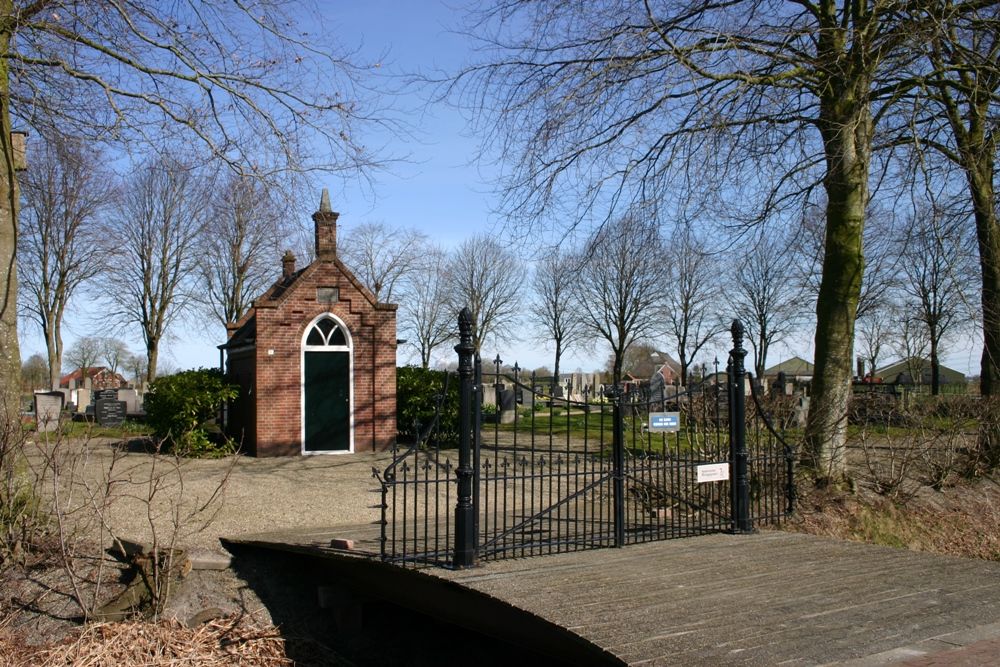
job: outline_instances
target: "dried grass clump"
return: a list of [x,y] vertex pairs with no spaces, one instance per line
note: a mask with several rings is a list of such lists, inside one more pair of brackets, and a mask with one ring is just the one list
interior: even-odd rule
[[80,667],[125,667],[141,665],[145,667],[167,666],[214,667],[237,665],[249,667],[291,665],[292,661],[285,656],[284,641],[274,627],[261,628],[242,615],[214,620],[194,628],[188,628],[175,621],[147,622],[137,621],[89,624],[61,643],[27,652],[22,646],[17,655],[4,655],[11,647],[0,642],[0,667],[38,666],[43,667],[69,666]]

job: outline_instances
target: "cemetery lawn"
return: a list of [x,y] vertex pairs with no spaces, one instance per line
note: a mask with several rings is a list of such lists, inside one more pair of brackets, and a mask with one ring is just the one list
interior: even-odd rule
[[81,421],[68,421],[61,426],[62,434],[67,437],[84,439],[101,438],[114,438],[124,440],[152,436],[153,432],[151,427],[143,422],[126,420],[122,424],[111,426],[101,426],[95,422]]
[[[585,441],[587,451],[610,456],[613,439],[611,413],[602,413],[601,406],[595,406],[591,411],[561,409],[518,412],[515,422],[504,424],[483,423],[484,442],[488,442],[493,433],[503,434],[503,440],[508,440],[515,435],[525,442],[529,442],[534,434],[535,441],[551,437],[555,448],[569,445],[571,449],[582,451]],[[632,455],[653,454],[686,454],[706,450],[715,451],[728,440],[727,432],[706,432],[704,428],[688,429],[683,423],[680,432],[667,434],[653,434],[646,432],[644,420],[626,417],[624,427],[624,442],[626,450]]]

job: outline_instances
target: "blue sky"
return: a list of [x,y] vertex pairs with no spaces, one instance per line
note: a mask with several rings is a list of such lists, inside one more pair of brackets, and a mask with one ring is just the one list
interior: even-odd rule
[[[481,230],[502,233],[502,221],[491,213],[494,203],[491,167],[473,164],[480,141],[468,135],[464,119],[458,110],[444,104],[425,105],[423,96],[412,92],[389,101],[401,118],[411,126],[412,136],[365,134],[364,141],[372,146],[383,146],[387,154],[407,157],[375,175],[372,185],[329,178],[320,185],[330,188],[333,208],[341,213],[339,223],[342,230],[370,220],[420,230],[442,246],[452,247]],[[379,73],[392,88],[401,84],[395,77],[414,72],[455,71],[469,58],[471,44],[467,38],[452,31],[461,21],[461,11],[452,8],[457,2],[377,0],[360,3],[319,2],[326,23],[324,38],[337,48],[360,49],[353,60],[380,64]],[[161,347],[161,365],[173,369],[218,365],[219,357],[216,346],[224,340],[224,331],[213,337],[187,325],[177,325]],[[551,352],[529,338],[499,351],[506,362],[518,361],[523,367],[552,366]],[[954,346],[944,363],[964,372],[978,373],[978,344]],[[600,345],[591,353],[578,353],[563,359],[563,370],[594,370],[604,367],[608,353]],[[795,354],[812,359],[811,333],[791,347],[780,345],[769,355],[769,365]],[[22,324],[22,358],[36,352],[44,353],[44,342],[34,326]],[[78,316],[68,319],[67,348],[76,336],[97,335]],[[438,350],[439,359],[452,360],[451,345]],[[142,349],[138,338],[125,339],[136,353]],[[314,201],[306,202],[305,210],[311,211],[320,198],[317,190]],[[484,350],[484,357],[493,358],[498,350]],[[408,359],[401,353],[400,364]],[[302,223],[312,228],[308,218]]]

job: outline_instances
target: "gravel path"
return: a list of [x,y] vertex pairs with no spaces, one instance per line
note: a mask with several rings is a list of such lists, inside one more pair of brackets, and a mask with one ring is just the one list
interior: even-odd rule
[[[258,459],[242,456],[216,460],[188,460],[133,451],[123,451],[109,440],[57,444],[33,443],[38,449],[29,458],[30,469],[51,479],[52,466],[45,466],[41,452],[49,452],[49,460],[59,460],[65,489],[72,479],[72,495],[63,490],[63,502],[78,507],[96,498],[98,506],[107,501],[107,521],[118,537],[149,544],[155,541],[190,549],[223,552],[218,538],[290,528],[327,527],[337,525],[367,523],[379,520],[380,487],[372,475],[372,467],[384,468],[392,458],[387,452]],[[86,510],[73,514],[87,517]],[[89,512],[88,521],[93,521],[94,512]]]

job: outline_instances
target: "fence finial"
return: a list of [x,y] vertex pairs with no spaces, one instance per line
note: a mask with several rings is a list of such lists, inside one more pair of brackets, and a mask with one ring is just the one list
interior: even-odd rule
[[735,347],[740,348],[745,335],[745,330],[744,326],[739,319],[734,319],[731,326],[730,330],[734,343],[736,343]]

